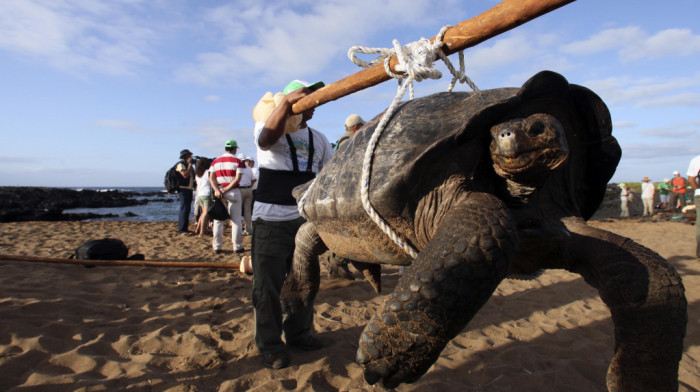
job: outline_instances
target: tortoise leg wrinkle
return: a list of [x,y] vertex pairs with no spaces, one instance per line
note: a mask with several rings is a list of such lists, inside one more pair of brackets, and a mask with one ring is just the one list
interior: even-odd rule
[[309,222],[302,225],[297,233],[295,240],[295,249],[292,263],[292,267],[289,274],[286,279],[282,289],[281,298],[283,310],[293,312],[299,309],[302,305],[307,306],[312,303],[318,291],[320,283],[320,268],[318,256],[327,250],[326,246],[320,238],[313,224]]
[[381,380],[386,388],[393,388],[402,383],[415,381],[426,372],[436,360],[447,343],[460,332],[489,298],[507,273],[511,257],[517,244],[517,237],[512,220],[500,200],[492,203],[465,203],[454,208],[442,222],[434,237],[419,254],[414,263],[406,268],[395,290],[380,312],[372,318],[362,333],[356,359],[365,369],[365,380],[372,385]]
[[687,322],[687,303],[681,278],[673,266],[659,255],[627,238],[583,224],[579,218],[565,223],[574,235],[574,271],[582,274],[588,283],[598,288],[601,298],[610,309],[615,329],[615,354],[609,367],[606,380],[609,391],[678,391],[678,368],[682,355]]

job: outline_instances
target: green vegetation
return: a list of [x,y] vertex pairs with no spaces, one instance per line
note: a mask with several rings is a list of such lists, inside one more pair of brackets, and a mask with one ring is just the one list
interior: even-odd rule
[[[625,184],[627,184],[629,190],[635,192],[641,192],[641,182],[625,182]],[[655,186],[656,188],[656,184],[654,184]]]

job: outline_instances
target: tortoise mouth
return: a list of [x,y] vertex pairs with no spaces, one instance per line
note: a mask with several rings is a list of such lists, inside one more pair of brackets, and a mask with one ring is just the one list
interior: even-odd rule
[[539,166],[548,167],[550,170],[558,168],[567,157],[560,149],[548,147],[549,148],[541,148],[509,154],[494,154],[493,158],[495,163],[504,170],[512,172],[520,172],[532,167]]
[[548,172],[557,168],[565,161],[568,156],[567,152],[557,148],[548,147],[546,148],[540,148],[522,152],[509,154],[496,154],[492,155],[494,165],[498,171],[505,175],[511,176],[527,172]]

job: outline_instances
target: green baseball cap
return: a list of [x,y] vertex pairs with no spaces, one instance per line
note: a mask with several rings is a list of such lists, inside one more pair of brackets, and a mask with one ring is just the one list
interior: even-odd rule
[[318,90],[326,85],[321,81],[313,83],[309,83],[301,80],[294,80],[287,85],[283,90],[283,94],[286,95],[292,92],[301,88],[305,87],[312,91]]
[[228,140],[225,144],[225,148],[238,148],[237,142],[234,140]]

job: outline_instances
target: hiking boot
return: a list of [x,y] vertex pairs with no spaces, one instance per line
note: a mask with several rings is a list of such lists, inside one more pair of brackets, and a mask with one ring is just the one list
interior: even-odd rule
[[237,254],[245,252],[245,249],[243,248],[241,248],[236,250],[233,252]]
[[314,351],[323,348],[323,343],[318,339],[310,335],[307,335],[299,339],[293,341],[287,342],[287,345],[299,348],[306,351]]
[[289,366],[290,362],[286,352],[281,351],[276,353],[264,354],[262,355],[263,359],[263,363],[266,367],[277,370],[285,368]]
[[219,249],[214,249],[213,252],[215,254],[219,254],[223,253],[223,250]]

